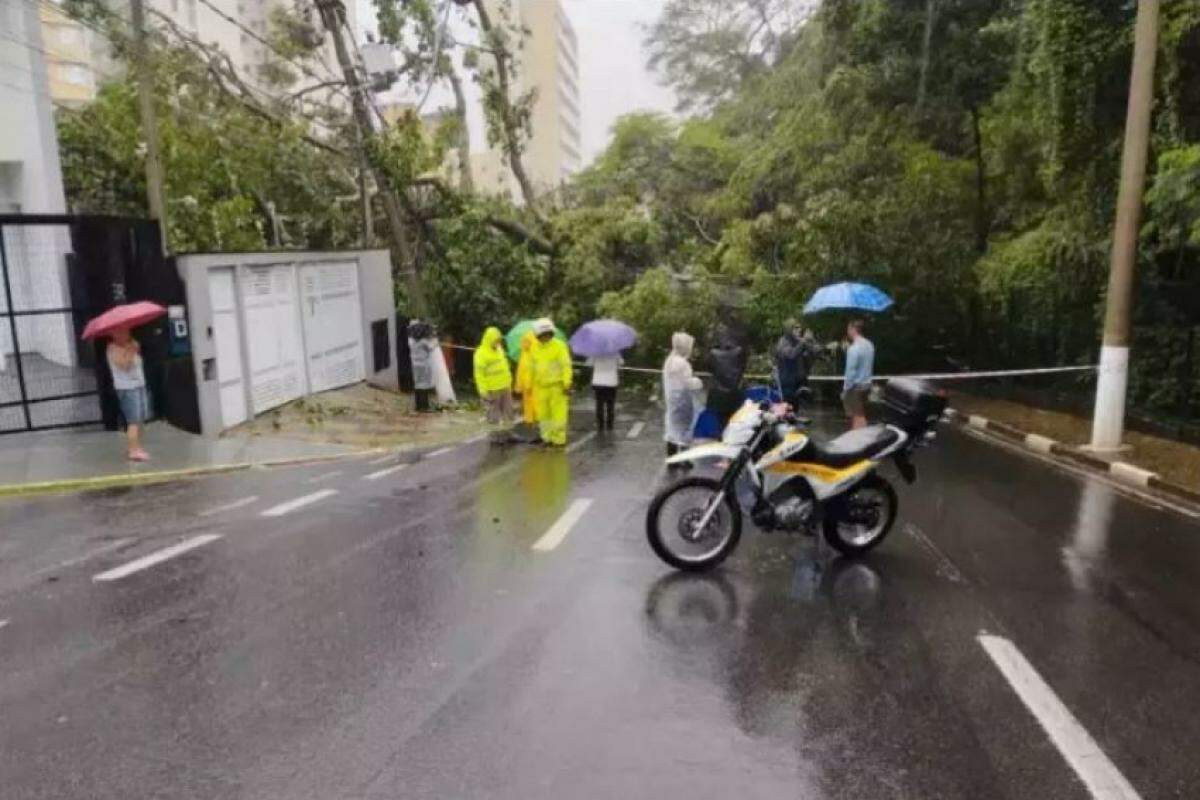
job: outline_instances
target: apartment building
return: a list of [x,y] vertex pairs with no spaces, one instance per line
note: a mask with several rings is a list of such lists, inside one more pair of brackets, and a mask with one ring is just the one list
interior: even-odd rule
[[[582,167],[581,120],[581,95],[579,85],[578,39],[561,0],[491,0],[490,4],[495,17],[502,13],[501,4],[507,4],[507,13],[513,24],[528,32],[518,58],[518,77],[514,94],[523,94],[533,89],[536,97],[531,121],[532,137],[527,146],[524,162],[537,191],[541,193],[553,191]],[[519,200],[521,194],[499,148],[486,147],[472,155],[472,171],[477,187],[484,192],[506,193]]]
[[[165,16],[187,34],[206,44],[215,45],[227,54],[240,75],[251,85],[262,85],[258,67],[277,56],[261,40],[269,40],[271,13],[276,8],[285,8],[307,16],[318,34],[324,34],[313,0],[145,0],[150,27],[162,27]],[[56,105],[77,106],[93,99],[101,83],[121,68],[112,57],[108,43],[98,31],[67,16],[60,8],[58,0],[21,0],[39,3],[50,95]],[[332,46],[327,41],[320,60],[309,68],[323,80],[339,79],[341,74]],[[109,0],[108,7],[122,18],[130,18],[129,0]],[[357,14],[358,0],[346,0],[347,18],[353,31]],[[295,89],[316,83],[318,78],[301,74]]]

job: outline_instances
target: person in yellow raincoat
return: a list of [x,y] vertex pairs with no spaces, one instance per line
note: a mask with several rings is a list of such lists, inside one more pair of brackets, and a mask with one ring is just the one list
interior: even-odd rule
[[535,322],[533,329],[538,338],[538,343],[533,350],[533,379],[541,437],[544,443],[555,446],[566,445],[569,414],[568,393],[571,387],[573,375],[569,350],[564,342],[555,338],[555,330],[552,320],[543,318]]
[[473,354],[474,377],[478,393],[485,406],[488,423],[494,426],[507,425],[511,422],[513,413],[511,392],[513,379],[501,332],[497,327],[488,327],[483,334],[480,344]]
[[517,367],[515,390],[522,398],[523,422],[529,425],[537,423],[537,408],[533,378],[533,351],[538,344],[536,334],[529,330],[520,341],[521,352]]

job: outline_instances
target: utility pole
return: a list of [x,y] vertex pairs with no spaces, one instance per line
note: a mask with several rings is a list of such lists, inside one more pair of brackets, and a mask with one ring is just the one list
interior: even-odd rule
[[137,77],[140,120],[146,145],[145,164],[148,206],[151,218],[159,223],[164,250],[167,242],[167,219],[164,181],[160,155],[159,138],[154,102],[153,72],[150,64],[145,21],[144,0],[131,0],[130,8],[134,39],[134,67]]
[[[353,116],[359,133],[360,155],[366,161],[366,146],[374,131],[366,93],[343,37],[345,10],[342,0],[314,0],[324,25],[330,34],[346,85],[350,92]],[[407,278],[410,315],[416,317],[425,314],[425,302],[420,280],[405,235],[404,215],[394,188],[381,170],[372,168],[390,230],[395,253]]]
[[1134,49],[1123,150],[1122,169],[1113,239],[1105,321],[1094,413],[1091,448],[1097,451],[1113,451],[1120,448],[1123,436],[1128,372],[1133,284],[1149,139],[1159,18],[1159,0],[1139,0],[1136,22]]
[[362,134],[356,124],[355,129],[359,161],[357,175],[361,216],[361,226],[362,248],[368,248],[374,239],[372,205],[369,193],[368,178],[369,166]]

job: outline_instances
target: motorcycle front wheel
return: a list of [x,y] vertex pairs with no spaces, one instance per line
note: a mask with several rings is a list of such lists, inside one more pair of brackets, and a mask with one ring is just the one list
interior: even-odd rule
[[666,487],[655,496],[648,510],[646,527],[649,543],[656,554],[669,565],[679,570],[698,571],[710,569],[723,562],[736,547],[740,539],[742,523],[741,511],[730,496],[726,496],[702,530],[699,524],[713,500],[721,494],[721,481],[705,477],[690,477]]
[[879,545],[887,535],[895,521],[898,509],[898,500],[894,488],[884,479],[876,474],[866,478],[830,507],[824,520],[824,534],[827,541],[834,549],[847,556],[859,556]]

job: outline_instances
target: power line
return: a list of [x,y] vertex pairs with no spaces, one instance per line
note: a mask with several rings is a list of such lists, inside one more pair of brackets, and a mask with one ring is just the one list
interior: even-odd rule
[[[307,76],[319,82],[324,82],[331,78],[337,80],[336,74],[326,65],[328,75],[324,77],[317,74],[301,63],[283,53],[268,40],[238,20],[217,7],[209,0],[199,0],[206,6],[223,19],[236,27],[244,33],[266,47],[286,62],[294,66]],[[336,91],[349,101],[348,95],[341,88]]]

